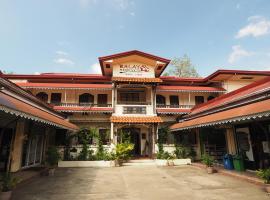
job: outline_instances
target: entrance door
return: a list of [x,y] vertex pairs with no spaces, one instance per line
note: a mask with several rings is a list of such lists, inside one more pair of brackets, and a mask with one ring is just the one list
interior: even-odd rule
[[141,144],[140,133],[140,129],[138,128],[124,128],[123,131],[125,134],[129,134],[130,138],[130,142],[133,144],[134,144],[134,148],[133,153],[134,156],[140,156],[141,154]]

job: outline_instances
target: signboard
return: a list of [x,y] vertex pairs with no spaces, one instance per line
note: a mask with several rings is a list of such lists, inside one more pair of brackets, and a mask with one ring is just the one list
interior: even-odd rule
[[125,63],[121,64],[118,64],[114,66],[113,67],[113,76],[122,77],[131,77],[154,78],[155,76],[154,71],[154,67],[141,63]]

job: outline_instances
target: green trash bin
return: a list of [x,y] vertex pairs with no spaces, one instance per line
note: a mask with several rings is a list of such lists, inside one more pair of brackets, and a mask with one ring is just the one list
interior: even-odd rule
[[238,171],[245,171],[244,162],[244,160],[242,156],[240,155],[237,155],[233,156],[233,161],[234,169]]

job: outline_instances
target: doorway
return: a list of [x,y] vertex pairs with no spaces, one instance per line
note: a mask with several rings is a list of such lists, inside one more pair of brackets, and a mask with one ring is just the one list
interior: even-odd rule
[[0,149],[0,172],[2,172],[7,171],[9,159],[10,150],[10,146],[12,141],[13,130],[11,129],[5,129],[3,132],[1,128],[0,131],[0,136],[1,140]]
[[131,143],[134,144],[133,155],[134,157],[138,157],[141,156],[141,139],[140,128],[124,128],[122,129],[125,135],[126,133],[129,136],[130,140]]

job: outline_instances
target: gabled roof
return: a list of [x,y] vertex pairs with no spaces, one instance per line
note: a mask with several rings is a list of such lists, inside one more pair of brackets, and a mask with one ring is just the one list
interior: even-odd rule
[[120,52],[122,53],[112,54],[113,55],[99,57],[99,61],[101,68],[103,76],[104,74],[105,76],[104,63],[106,61],[112,60],[114,59],[118,59],[123,57],[127,57],[133,55],[135,55],[147,58],[149,59],[158,61],[165,64],[162,68],[162,69],[158,74],[159,77],[168,65],[170,62],[170,60],[168,59],[157,56],[151,54],[136,50],[130,50],[132,51]]

